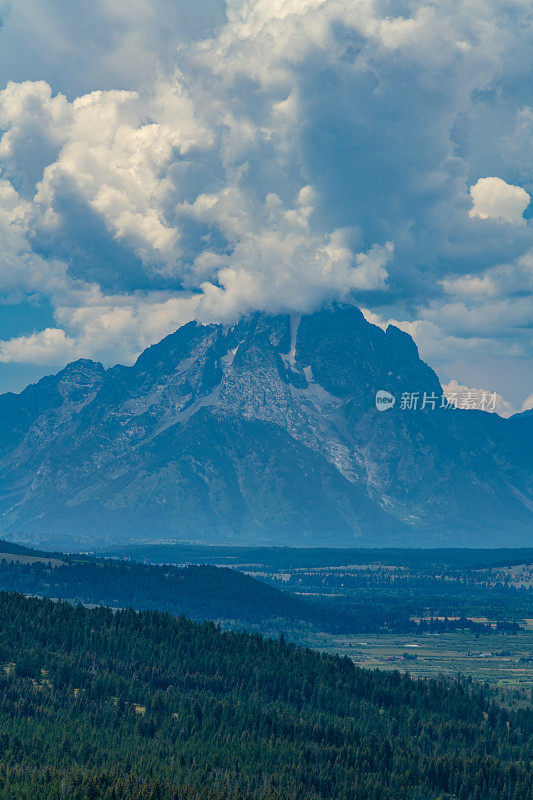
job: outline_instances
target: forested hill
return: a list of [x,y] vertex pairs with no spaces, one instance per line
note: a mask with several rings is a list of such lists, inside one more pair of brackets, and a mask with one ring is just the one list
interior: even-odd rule
[[158,612],[110,611],[0,593],[0,800],[138,800],[415,800],[525,800],[533,795],[532,749],[533,711],[506,711],[492,704],[481,689],[466,683],[447,686],[437,681],[414,681],[403,674],[361,671],[347,658],[332,657],[257,635],[222,633],[211,623],[197,623]]
[[4,543],[0,541],[0,589],[90,604],[104,604],[115,607],[131,607],[138,610],[158,609],[198,619],[228,620],[246,622],[263,622],[272,618],[310,620],[319,618],[312,605],[235,570],[205,565],[180,568],[170,566],[146,565],[133,562],[57,553],[42,557],[35,553],[35,558],[12,558],[8,552],[3,553]]
[[131,607],[137,610],[157,609],[199,620],[215,620],[233,625],[278,631],[303,626],[323,631],[349,633],[382,629],[386,621],[409,626],[409,612],[364,604],[353,613],[324,602],[314,602],[277,589],[236,570],[206,565],[192,565],[182,568],[57,553],[48,554],[14,546],[0,540],[0,589],[88,604],[103,604],[118,608]]
[[[317,633],[344,634],[379,632],[411,633],[418,630],[416,619],[425,616],[431,608],[435,617],[453,617],[461,628],[492,631],[490,623],[485,624],[471,618],[486,617],[498,621],[499,630],[516,631],[529,612],[531,602],[528,576],[523,574],[524,586],[494,585],[495,577],[478,570],[482,565],[498,563],[502,568],[513,563],[531,563],[532,550],[510,551],[465,552],[455,551],[375,551],[370,571],[349,568],[302,571],[300,565],[320,563],[363,565],[372,559],[371,551],[280,550],[205,548],[170,546],[132,550],[131,555],[140,558],[158,556],[191,564],[179,567],[166,564],[139,563],[127,558],[104,558],[85,555],[33,551],[0,540],[0,590],[15,591],[28,595],[139,610],[159,610],[200,620],[215,620],[226,626],[273,634],[285,631],[300,642]],[[409,569],[387,570],[386,564],[411,565]],[[234,564],[232,570],[212,565],[221,562]],[[440,620],[440,629],[456,624]],[[255,578],[238,570],[254,570]],[[209,558],[213,564],[195,563]],[[442,573],[454,580],[440,580]]]

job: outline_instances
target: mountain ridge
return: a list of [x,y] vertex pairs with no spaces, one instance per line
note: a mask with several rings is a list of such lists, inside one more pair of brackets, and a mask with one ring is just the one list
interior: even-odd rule
[[[189,323],[145,350],[133,365],[107,368],[86,358],[75,361],[16,395],[0,395],[0,529],[27,542],[66,545],[152,537],[203,542],[346,546],[390,544],[498,544],[500,536],[519,545],[530,543],[533,526],[532,462],[523,442],[533,441],[533,427],[529,416],[502,420],[486,413],[435,408],[403,410],[399,401],[404,392],[441,396],[442,390],[435,372],[421,360],[412,337],[391,325],[385,331],[368,322],[355,306],[337,305],[303,316],[254,314],[231,325]],[[375,407],[375,393],[382,388],[397,397],[396,405],[382,414]]]

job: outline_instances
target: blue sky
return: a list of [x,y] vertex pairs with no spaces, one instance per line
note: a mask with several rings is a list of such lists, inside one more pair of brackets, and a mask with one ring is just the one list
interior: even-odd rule
[[0,390],[18,390],[29,381],[78,357],[130,363],[142,349],[190,319],[227,322],[250,310],[307,311],[335,298],[356,302],[377,325],[391,320],[414,336],[421,353],[443,380],[501,393],[510,410],[533,407],[533,226],[530,203],[533,192],[533,10],[526,0],[410,2],[399,0],[175,0],[99,0],[87,5],[55,0],[0,1]]

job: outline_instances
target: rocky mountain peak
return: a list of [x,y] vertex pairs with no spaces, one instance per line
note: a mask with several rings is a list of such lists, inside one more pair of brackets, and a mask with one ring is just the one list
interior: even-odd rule
[[412,338],[392,325],[385,331],[367,322],[358,308],[340,304],[311,314],[277,315],[253,314],[231,325],[188,324],[142,353],[133,366],[110,368],[82,359],[17,395],[0,395],[0,527],[23,538],[62,545],[106,539],[159,537],[205,541],[282,544],[493,543],[503,525],[511,524],[516,543],[523,543],[533,523],[531,457],[523,455],[521,435],[532,436],[529,422],[494,421],[486,414],[432,409],[404,410],[398,402],[384,414],[376,409],[375,393],[382,388],[400,399],[402,391],[441,394],[438,377],[420,358]]

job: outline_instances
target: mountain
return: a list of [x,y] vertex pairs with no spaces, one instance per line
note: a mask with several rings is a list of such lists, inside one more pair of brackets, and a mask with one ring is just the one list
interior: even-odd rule
[[[437,375],[421,360],[412,338],[393,326],[383,330],[367,322],[356,307],[337,305],[302,317],[255,314],[231,326],[188,324],[141,354],[134,365],[105,369],[98,363],[83,359],[17,394],[0,395],[0,529],[16,540],[65,547],[121,541],[176,540],[210,543],[343,546],[388,545],[531,545],[533,526],[533,417],[525,413],[506,421],[484,412],[431,408],[405,409],[400,401],[403,392],[442,396]],[[376,410],[376,391],[384,389],[398,399],[385,413]]]

